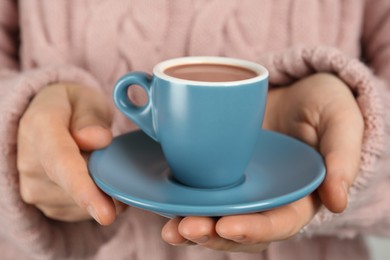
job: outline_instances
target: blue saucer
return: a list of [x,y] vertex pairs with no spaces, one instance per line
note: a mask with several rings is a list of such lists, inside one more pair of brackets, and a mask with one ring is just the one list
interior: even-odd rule
[[242,182],[232,187],[221,189],[197,189],[180,184],[173,179],[159,144],[140,131],[136,131],[115,138],[110,146],[104,149],[93,152],[89,161],[90,174],[97,185],[106,193],[112,197],[129,205],[154,212],[167,217],[182,216],[219,216],[257,212],[267,210],[293,202],[313,192],[321,183],[325,176],[325,167],[322,157],[315,150],[303,143],[287,136],[269,131],[260,131],[256,148],[252,159],[246,171],[245,177]]

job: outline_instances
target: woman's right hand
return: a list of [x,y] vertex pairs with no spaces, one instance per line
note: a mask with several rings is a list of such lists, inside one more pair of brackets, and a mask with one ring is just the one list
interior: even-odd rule
[[89,152],[102,148],[110,144],[112,140],[112,135],[110,128],[112,117],[112,109],[103,94],[96,90],[75,85],[58,83],[44,88],[35,96],[20,121],[18,132],[17,149],[17,165],[19,173],[21,198],[27,203],[34,205],[48,217],[63,221],[78,221],[93,218],[102,225],[107,225],[112,223],[118,213],[124,210],[125,206],[106,195],[97,187],[89,176],[86,161]]

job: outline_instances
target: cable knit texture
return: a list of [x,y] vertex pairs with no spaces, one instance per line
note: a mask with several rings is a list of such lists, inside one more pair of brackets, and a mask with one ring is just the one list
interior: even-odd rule
[[[72,0],[45,1],[33,0],[0,0],[0,7],[0,209],[0,249],[3,259],[235,259],[368,259],[360,234],[373,234],[390,235],[389,171],[390,151],[385,144],[390,143],[390,115],[383,112],[390,109],[390,2],[386,0],[287,0],[283,1],[263,0],[192,0],[90,0],[86,1]],[[154,64],[165,59],[189,55],[208,55],[237,57],[261,63],[270,70],[270,86],[283,86],[317,72],[332,72],[349,85],[355,96],[365,121],[365,126],[360,173],[350,191],[350,203],[344,214],[333,214],[323,208],[301,234],[294,239],[271,244],[268,250],[260,254],[235,254],[213,251],[199,247],[178,248],[167,245],[160,238],[161,228],[166,220],[159,216],[131,207],[110,227],[102,227],[92,221],[76,223],[63,223],[48,219],[35,208],[23,203],[20,197],[16,164],[16,139],[19,121],[33,96],[42,88],[57,82],[70,82],[103,91],[111,102],[112,87],[119,76],[131,70],[151,71]],[[116,110],[112,128],[115,135],[136,129],[135,125]],[[138,90],[133,90],[133,98],[142,100],[146,97]]]

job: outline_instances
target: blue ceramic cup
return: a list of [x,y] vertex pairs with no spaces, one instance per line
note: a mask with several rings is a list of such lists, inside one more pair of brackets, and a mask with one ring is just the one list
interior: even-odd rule
[[[238,59],[219,57],[183,57],[165,61],[156,65],[153,70],[153,75],[141,72],[131,72],[119,79],[115,86],[113,96],[116,106],[148,135],[161,144],[163,151],[174,179],[185,185],[198,188],[218,188],[231,186],[243,181],[245,174],[245,170],[251,158],[254,149],[264,116],[268,86],[268,71],[262,66],[256,63]],[[128,97],[128,89],[133,85],[139,85],[145,90],[148,96],[148,102],[143,106],[136,106]],[[242,78],[234,76],[235,70],[239,71],[249,72],[249,76]],[[190,70],[189,74],[195,72],[195,76],[187,75],[183,76],[179,73],[182,68]],[[214,67],[223,72],[220,76],[213,72]],[[204,66],[212,66],[210,70],[204,71]],[[233,69],[232,73],[223,70]],[[208,76],[201,76],[208,73]]]

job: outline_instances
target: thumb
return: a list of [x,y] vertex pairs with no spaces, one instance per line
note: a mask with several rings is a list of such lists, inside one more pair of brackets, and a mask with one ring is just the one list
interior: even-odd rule
[[90,151],[103,148],[111,143],[112,139],[112,133],[110,129],[112,118],[112,110],[105,96],[101,93],[95,90],[81,88],[76,91],[70,91],[70,97],[72,101],[72,110],[73,112],[71,122],[71,130],[73,138],[81,150],[86,151]]
[[320,150],[325,159],[327,173],[324,181],[318,190],[319,195],[324,205],[330,210],[336,213],[340,213],[347,207],[348,199],[348,189],[352,184],[358,172],[360,160],[364,123],[359,109],[356,104],[340,109],[335,113],[325,113],[323,123],[319,126],[320,142]]

